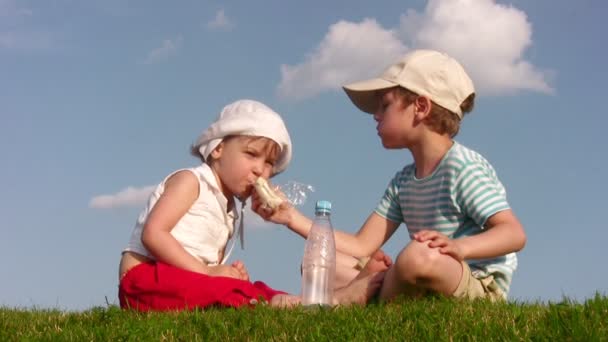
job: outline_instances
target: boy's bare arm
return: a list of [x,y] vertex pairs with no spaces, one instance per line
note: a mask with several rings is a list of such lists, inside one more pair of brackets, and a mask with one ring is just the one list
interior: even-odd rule
[[[369,217],[357,233],[353,234],[335,229],[336,250],[342,253],[356,257],[362,257],[369,256],[383,245],[392,235],[399,225],[373,212]],[[290,229],[304,238],[307,238],[313,221],[304,215],[286,200],[273,207],[264,204],[265,202],[260,193],[256,191],[252,195],[252,210],[257,213],[263,218],[274,223],[285,225]],[[286,198],[277,188],[275,191],[281,198]]]
[[[387,220],[376,213],[372,213],[357,233],[353,234],[335,229],[336,250],[351,256],[360,257],[368,256],[381,247],[384,243],[394,232],[399,224]],[[313,222],[296,209],[292,207],[290,210],[289,217],[285,223],[289,228],[303,237],[307,237]]]
[[451,239],[445,235],[435,230],[422,230],[414,234],[413,237],[417,242],[424,242],[428,241],[428,246],[432,248],[439,248],[441,253],[449,255],[458,260],[492,258],[501,256],[521,250],[524,246],[526,242],[526,237],[522,227],[518,220],[513,214],[511,210],[505,210],[491,216],[486,223],[486,228],[483,232],[473,236],[469,236],[456,239]]
[[495,214],[488,219],[486,223],[486,229],[481,233],[474,236],[465,237],[455,240],[458,244],[462,252],[465,259],[473,259],[492,258],[508,254],[523,249],[526,243],[526,235],[520,222],[511,210],[505,210]]

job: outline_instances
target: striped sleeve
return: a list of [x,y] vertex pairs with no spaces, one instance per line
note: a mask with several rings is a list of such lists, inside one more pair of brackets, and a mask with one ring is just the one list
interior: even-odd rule
[[488,219],[493,215],[501,211],[511,209],[506,198],[506,193],[504,188],[489,165],[485,165],[479,162],[470,162],[463,166],[455,184],[456,199],[459,206],[464,213],[471,218],[482,228]]
[[399,198],[399,185],[401,176],[401,172],[398,172],[389,184],[384,194],[375,210],[376,213],[385,218],[391,221],[398,223],[403,223],[403,218]]

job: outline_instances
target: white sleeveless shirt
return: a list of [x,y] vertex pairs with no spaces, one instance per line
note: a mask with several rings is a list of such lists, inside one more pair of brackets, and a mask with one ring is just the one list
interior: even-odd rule
[[143,228],[150,212],[164,191],[166,180],[177,172],[184,170],[192,172],[197,178],[199,182],[199,196],[187,212],[178,222],[170,233],[187,252],[208,265],[215,265],[225,262],[228,256],[224,256],[226,246],[230,237],[233,236],[235,223],[238,218],[238,214],[235,208],[227,213],[227,199],[220,190],[214,173],[206,163],[194,168],[178,170],[169,175],[159,184],[151,195],[146,206],[139,216],[128,245],[123,252],[130,251],[155,259],[144,246],[141,239]]

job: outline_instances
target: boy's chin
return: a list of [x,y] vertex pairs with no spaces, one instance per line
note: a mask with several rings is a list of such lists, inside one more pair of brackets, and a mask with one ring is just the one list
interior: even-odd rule
[[381,142],[383,147],[386,149],[399,149],[408,148],[402,144],[394,143],[396,142],[386,141],[382,140]]
[[400,147],[393,146],[391,143],[382,141],[382,146],[386,149],[397,149]]
[[245,201],[251,197],[253,189],[252,188],[250,189],[245,189],[247,190],[240,192],[242,193],[235,194],[235,197],[239,199],[241,201]]

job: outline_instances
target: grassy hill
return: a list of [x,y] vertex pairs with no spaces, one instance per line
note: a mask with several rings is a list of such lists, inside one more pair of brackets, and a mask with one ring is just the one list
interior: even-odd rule
[[0,341],[33,340],[171,340],[199,341],[216,340],[258,340],[262,341],[279,340],[386,341],[400,340],[419,341],[486,340],[608,341],[608,298],[599,294],[583,303],[575,303],[567,300],[557,303],[493,303],[486,301],[465,302],[441,298],[428,298],[417,300],[400,299],[390,303],[377,303],[362,307],[345,307],[329,309],[274,309],[261,305],[254,308],[228,309],[215,308],[203,311],[159,313],[140,313],[123,311],[114,306],[94,308],[83,312],[65,312],[57,310],[24,310],[0,307]]

